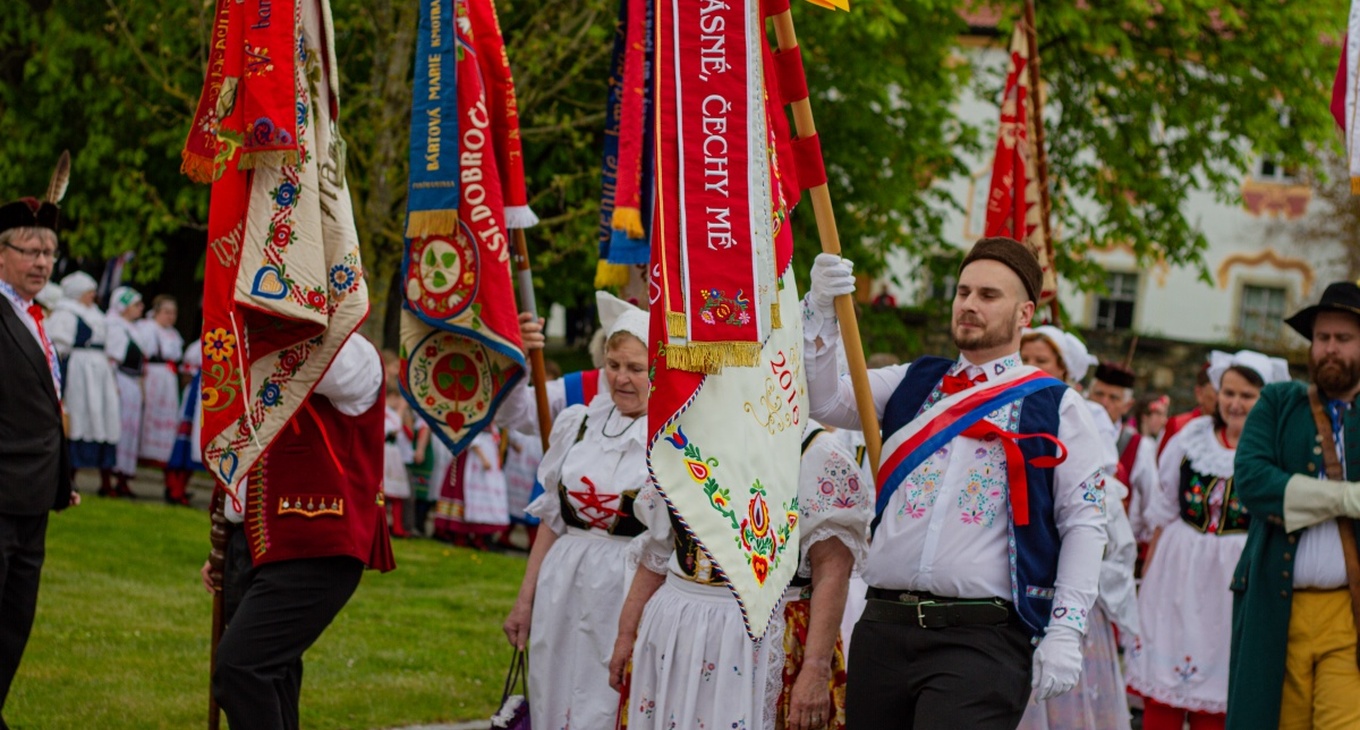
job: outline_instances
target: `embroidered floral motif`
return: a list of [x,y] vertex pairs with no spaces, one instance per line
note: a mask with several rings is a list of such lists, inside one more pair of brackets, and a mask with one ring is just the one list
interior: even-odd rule
[[1051,613],[1051,622],[1056,622],[1076,628],[1084,633],[1086,624],[1087,613],[1087,609],[1055,605]]
[[1082,499],[1086,502],[1095,504],[1099,507],[1101,514],[1105,514],[1105,487],[1104,478],[1097,474],[1086,480],[1081,484],[1082,494]]
[[943,479],[943,467],[947,462],[949,447],[945,446],[935,453],[919,468],[915,470],[908,476],[905,497],[898,511],[898,516],[908,516],[914,519],[921,519],[933,505],[938,496]]
[[749,324],[751,317],[749,312],[750,302],[742,290],[738,290],[735,296],[730,297],[726,295],[724,291],[717,289],[706,289],[699,292],[705,299],[700,311],[700,319],[708,325],[723,324],[734,326],[743,326]]
[[705,660],[701,663],[700,670],[700,677],[706,682],[711,680],[715,667],[715,663]]
[[1191,655],[1186,655],[1182,664],[1178,664],[1172,669],[1179,678],[1182,683],[1188,683],[1198,674],[1198,667],[1193,662]]
[[957,503],[962,523],[990,528],[994,523],[997,515],[1005,505],[1005,472],[996,465],[1005,463],[1000,439],[989,438],[989,441],[975,450],[974,457],[980,463],[968,470],[968,478],[959,492]]
[[818,477],[818,487],[813,498],[804,502],[801,506],[804,517],[837,510],[852,509],[861,506],[869,499],[868,492],[861,483],[859,469],[853,464],[838,453],[833,452],[826,461],[821,474]]

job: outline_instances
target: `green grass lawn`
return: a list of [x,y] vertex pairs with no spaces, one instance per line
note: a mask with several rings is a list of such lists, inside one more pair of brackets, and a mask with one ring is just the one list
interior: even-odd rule
[[[14,728],[39,729],[202,728],[206,715],[211,601],[197,576],[208,549],[208,519],[206,513],[148,503],[132,503],[87,497],[82,506],[51,517],[36,626],[4,712]],[[388,574],[367,573],[353,599],[307,655],[300,718],[304,727],[366,729],[489,717],[498,702],[510,651],[499,627],[514,598],[523,570],[523,559],[456,548],[424,539],[396,543],[397,570]]]

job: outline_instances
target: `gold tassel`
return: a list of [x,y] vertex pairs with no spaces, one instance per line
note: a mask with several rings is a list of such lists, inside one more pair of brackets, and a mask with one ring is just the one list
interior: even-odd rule
[[299,154],[297,150],[273,150],[269,151],[241,153],[238,165],[238,170],[247,170],[288,166],[295,166],[299,164]]
[[688,336],[686,314],[679,312],[666,312],[667,332],[669,337],[678,338],[685,338]]
[[627,285],[629,281],[629,270],[626,265],[610,263],[606,260],[602,259],[597,262],[597,270],[595,276],[594,285],[597,289],[609,287],[621,287]]
[[456,231],[458,222],[458,212],[456,208],[424,211],[413,211],[408,213],[405,236],[414,239],[437,235],[451,235]]
[[181,173],[185,175],[193,182],[203,184],[211,184],[214,180],[214,160],[182,150],[181,154],[182,158]]
[[612,214],[612,229],[624,231],[630,239],[641,239],[645,237],[640,210],[632,207],[616,207]]
[[667,366],[680,370],[717,374],[725,367],[753,367],[759,364],[762,347],[760,343],[750,342],[715,342],[692,344],[682,346],[670,345],[667,349]]

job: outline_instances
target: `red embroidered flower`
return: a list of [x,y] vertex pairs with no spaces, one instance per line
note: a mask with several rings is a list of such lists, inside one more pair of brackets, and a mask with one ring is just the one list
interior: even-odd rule
[[437,356],[438,352],[437,348],[433,345],[428,345],[425,350],[425,356],[428,358],[433,358]]
[[748,514],[751,531],[757,539],[763,537],[768,533],[770,526],[768,507],[762,494],[756,493],[748,505]]
[[279,368],[286,372],[290,372],[296,369],[299,365],[301,361],[300,356],[296,350],[287,350],[280,355],[279,364]]
[[309,307],[320,310],[324,308],[327,303],[327,297],[320,291],[313,290],[306,293],[306,301]]
[[769,563],[765,557],[758,555],[753,555],[751,558],[751,565],[754,576],[759,584],[763,585],[769,574]]
[[282,248],[287,246],[291,241],[291,226],[281,223],[276,225],[272,237],[272,241],[275,246]]

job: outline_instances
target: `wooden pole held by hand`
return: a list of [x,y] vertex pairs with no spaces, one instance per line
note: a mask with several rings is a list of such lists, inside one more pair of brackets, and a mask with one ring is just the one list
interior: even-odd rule
[[[862,428],[873,473],[877,476],[882,446],[880,427],[867,372],[867,367],[852,298],[849,294],[836,297],[835,307]],[[823,252],[840,255],[841,247],[828,185],[824,183],[808,189]],[[781,53],[795,49],[798,44],[790,9],[772,16],[778,48]],[[801,139],[810,138],[817,132],[808,98],[791,102],[796,136]]]
[[[542,449],[547,452],[552,422],[546,390],[546,373],[544,355],[542,349],[528,350],[531,380],[535,394]],[[536,299],[533,286],[531,265],[528,253],[526,236],[523,229],[512,229],[519,299],[521,312],[527,312],[537,317]]]

